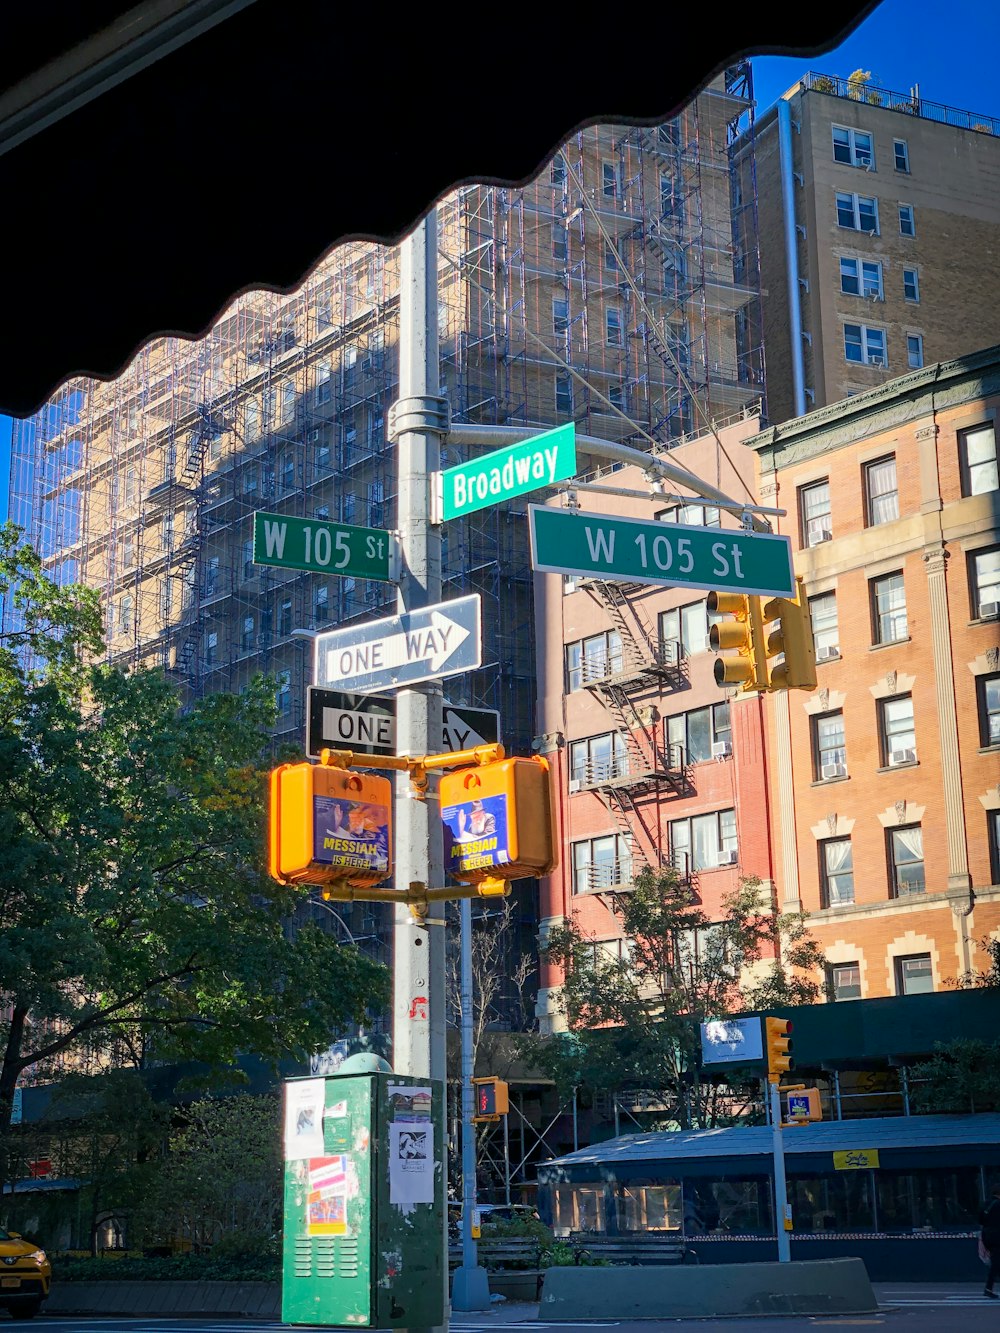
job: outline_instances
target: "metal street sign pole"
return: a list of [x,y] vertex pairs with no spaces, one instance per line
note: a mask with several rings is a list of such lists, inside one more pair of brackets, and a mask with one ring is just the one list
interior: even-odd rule
[[785,1226],[787,1203],[787,1191],[784,1156],[784,1147],[780,1091],[776,1082],[769,1082],[769,1099],[771,1119],[774,1169],[774,1210],[777,1238],[778,1260],[782,1262],[790,1262],[790,1235]]
[[[429,523],[431,478],[440,468],[440,437],[448,431],[448,404],[439,395],[436,211],[432,210],[401,244],[399,398],[390,411],[390,434],[396,443],[397,461],[398,530],[401,556],[398,608],[401,613],[434,604],[441,599],[440,535]],[[431,903],[423,926],[418,926],[407,907],[397,905],[393,942],[393,1067],[396,1072],[447,1081],[445,991],[444,903]],[[426,801],[414,800],[408,781],[397,776],[394,812],[397,887],[418,881],[436,888],[444,883],[443,846],[438,807],[436,775],[430,774]],[[399,754],[433,754],[441,751],[442,687],[436,679],[402,688],[397,698],[397,742]],[[448,1305],[447,1208],[442,1226],[445,1329]]]
[[473,1079],[474,1071],[473,1024],[472,899],[464,898],[460,904],[461,938],[460,970],[461,974],[461,1061],[462,1083],[461,1103],[462,1191],[462,1263],[455,1273],[453,1281],[453,1304],[455,1309],[468,1311],[490,1309],[490,1297],[487,1271],[478,1264],[477,1248],[472,1232],[476,1202],[476,1131],[473,1119],[475,1111]]

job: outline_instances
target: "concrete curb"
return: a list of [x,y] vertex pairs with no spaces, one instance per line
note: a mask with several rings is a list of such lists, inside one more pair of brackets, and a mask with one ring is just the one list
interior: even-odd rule
[[44,1309],[47,1314],[99,1314],[106,1316],[173,1314],[180,1316],[231,1315],[266,1318],[280,1318],[280,1282],[174,1281],[72,1282],[60,1283],[55,1280]]

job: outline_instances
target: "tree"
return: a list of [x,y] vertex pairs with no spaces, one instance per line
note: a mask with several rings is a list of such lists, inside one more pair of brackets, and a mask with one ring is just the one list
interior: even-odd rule
[[574,921],[549,932],[543,955],[563,969],[562,1004],[569,1031],[565,1040],[532,1040],[529,1054],[562,1088],[585,1087],[592,1089],[651,1088],[663,1092],[670,1118],[684,1127],[713,1125],[726,1119],[733,1092],[727,1085],[703,1081],[698,1072],[699,1022],[731,1013],[815,1002],[822,989],[813,978],[822,961],[821,951],[808,932],[802,914],[779,916],[763,898],[761,880],[746,877],[725,904],[720,920],[714,921],[693,901],[690,889],[671,868],[645,869],[637,876],[630,892],[621,897],[622,950],[589,940]]
[[987,966],[981,969],[973,968],[960,975],[955,983],[959,989],[1000,989],[1000,938],[986,936],[979,940],[979,946],[987,959]]
[[[477,914],[473,903],[472,960],[473,998],[472,1033],[474,1063],[490,1026],[500,1019],[500,1001],[506,996],[513,999],[522,1021],[526,1016],[525,989],[536,965],[530,955],[515,951],[515,899],[511,896],[484,901],[484,910]],[[458,905],[452,904],[449,912],[446,963],[446,996],[449,1025],[457,1029],[462,1025],[462,1008],[460,932]]]
[[256,1095],[243,1093],[225,1097],[207,1097],[194,1102],[181,1115],[181,1122],[170,1133],[169,1154],[137,1222],[147,1238],[167,1242],[181,1238],[190,1240],[195,1248],[221,1243],[228,1252],[267,1253],[280,1229],[282,1208],[282,1158],[279,1096],[275,1093]]
[[1000,1042],[989,1043],[980,1039],[958,1038],[946,1046],[938,1043],[931,1058],[912,1066],[912,1095],[915,1106],[919,1111],[949,1113],[973,1113],[1000,1108]]
[[303,1058],[327,1045],[331,1034],[387,1002],[387,971],[315,927],[287,928],[303,891],[279,886],[264,873],[265,799],[275,682],[258,676],[242,695],[214,694],[181,710],[177,694],[160,672],[144,669],[127,672],[99,663],[103,642],[99,601],[91,589],[57,587],[44,575],[38,558],[10,523],[0,530],[0,596],[6,595],[13,628],[0,639],[0,1056],[0,1149],[18,1078],[47,1070],[54,1058],[140,1065],[151,1050],[158,1060],[203,1059],[214,1066],[231,1065],[240,1051],[270,1059]]

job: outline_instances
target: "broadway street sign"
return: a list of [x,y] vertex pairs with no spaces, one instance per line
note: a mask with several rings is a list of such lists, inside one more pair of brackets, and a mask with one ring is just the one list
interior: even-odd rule
[[575,475],[577,466],[574,423],[570,423],[437,474],[440,484],[436,522],[454,519]]
[[389,532],[285,515],[255,512],[253,563],[292,569],[393,582],[398,582],[398,548],[396,538]]
[[739,529],[709,529],[579,511],[528,505],[533,569],[613,581],[622,581],[786,597],[796,596],[789,537],[750,532]]
[[[396,697],[352,694],[309,686],[307,693],[307,753],[314,758],[325,748],[350,750],[359,754],[396,754]],[[499,711],[453,704],[443,703],[443,751],[454,752],[501,740]]]
[[314,684],[352,693],[369,693],[472,670],[481,666],[481,596],[475,594],[411,612],[318,635],[314,641]]

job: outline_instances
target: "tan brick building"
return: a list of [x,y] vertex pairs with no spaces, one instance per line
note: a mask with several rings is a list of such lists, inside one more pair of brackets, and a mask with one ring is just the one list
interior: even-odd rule
[[[779,422],[878,385],[890,377],[987,346],[996,339],[996,311],[1000,298],[1000,120],[810,72],[757,120],[756,147],[763,323],[767,362],[769,419]],[[748,151],[742,188],[749,192],[754,155]]]
[[768,701],[775,869],[782,903],[806,909],[827,957],[838,998],[873,997],[947,988],[960,974],[985,963],[979,941],[1000,935],[1000,503],[997,467],[997,417],[1000,406],[1000,346],[913,373],[758,435],[747,443],[758,455],[760,500],[788,509],[777,530],[791,534],[797,573],[806,580],[817,652],[818,689],[812,694],[777,694]]

